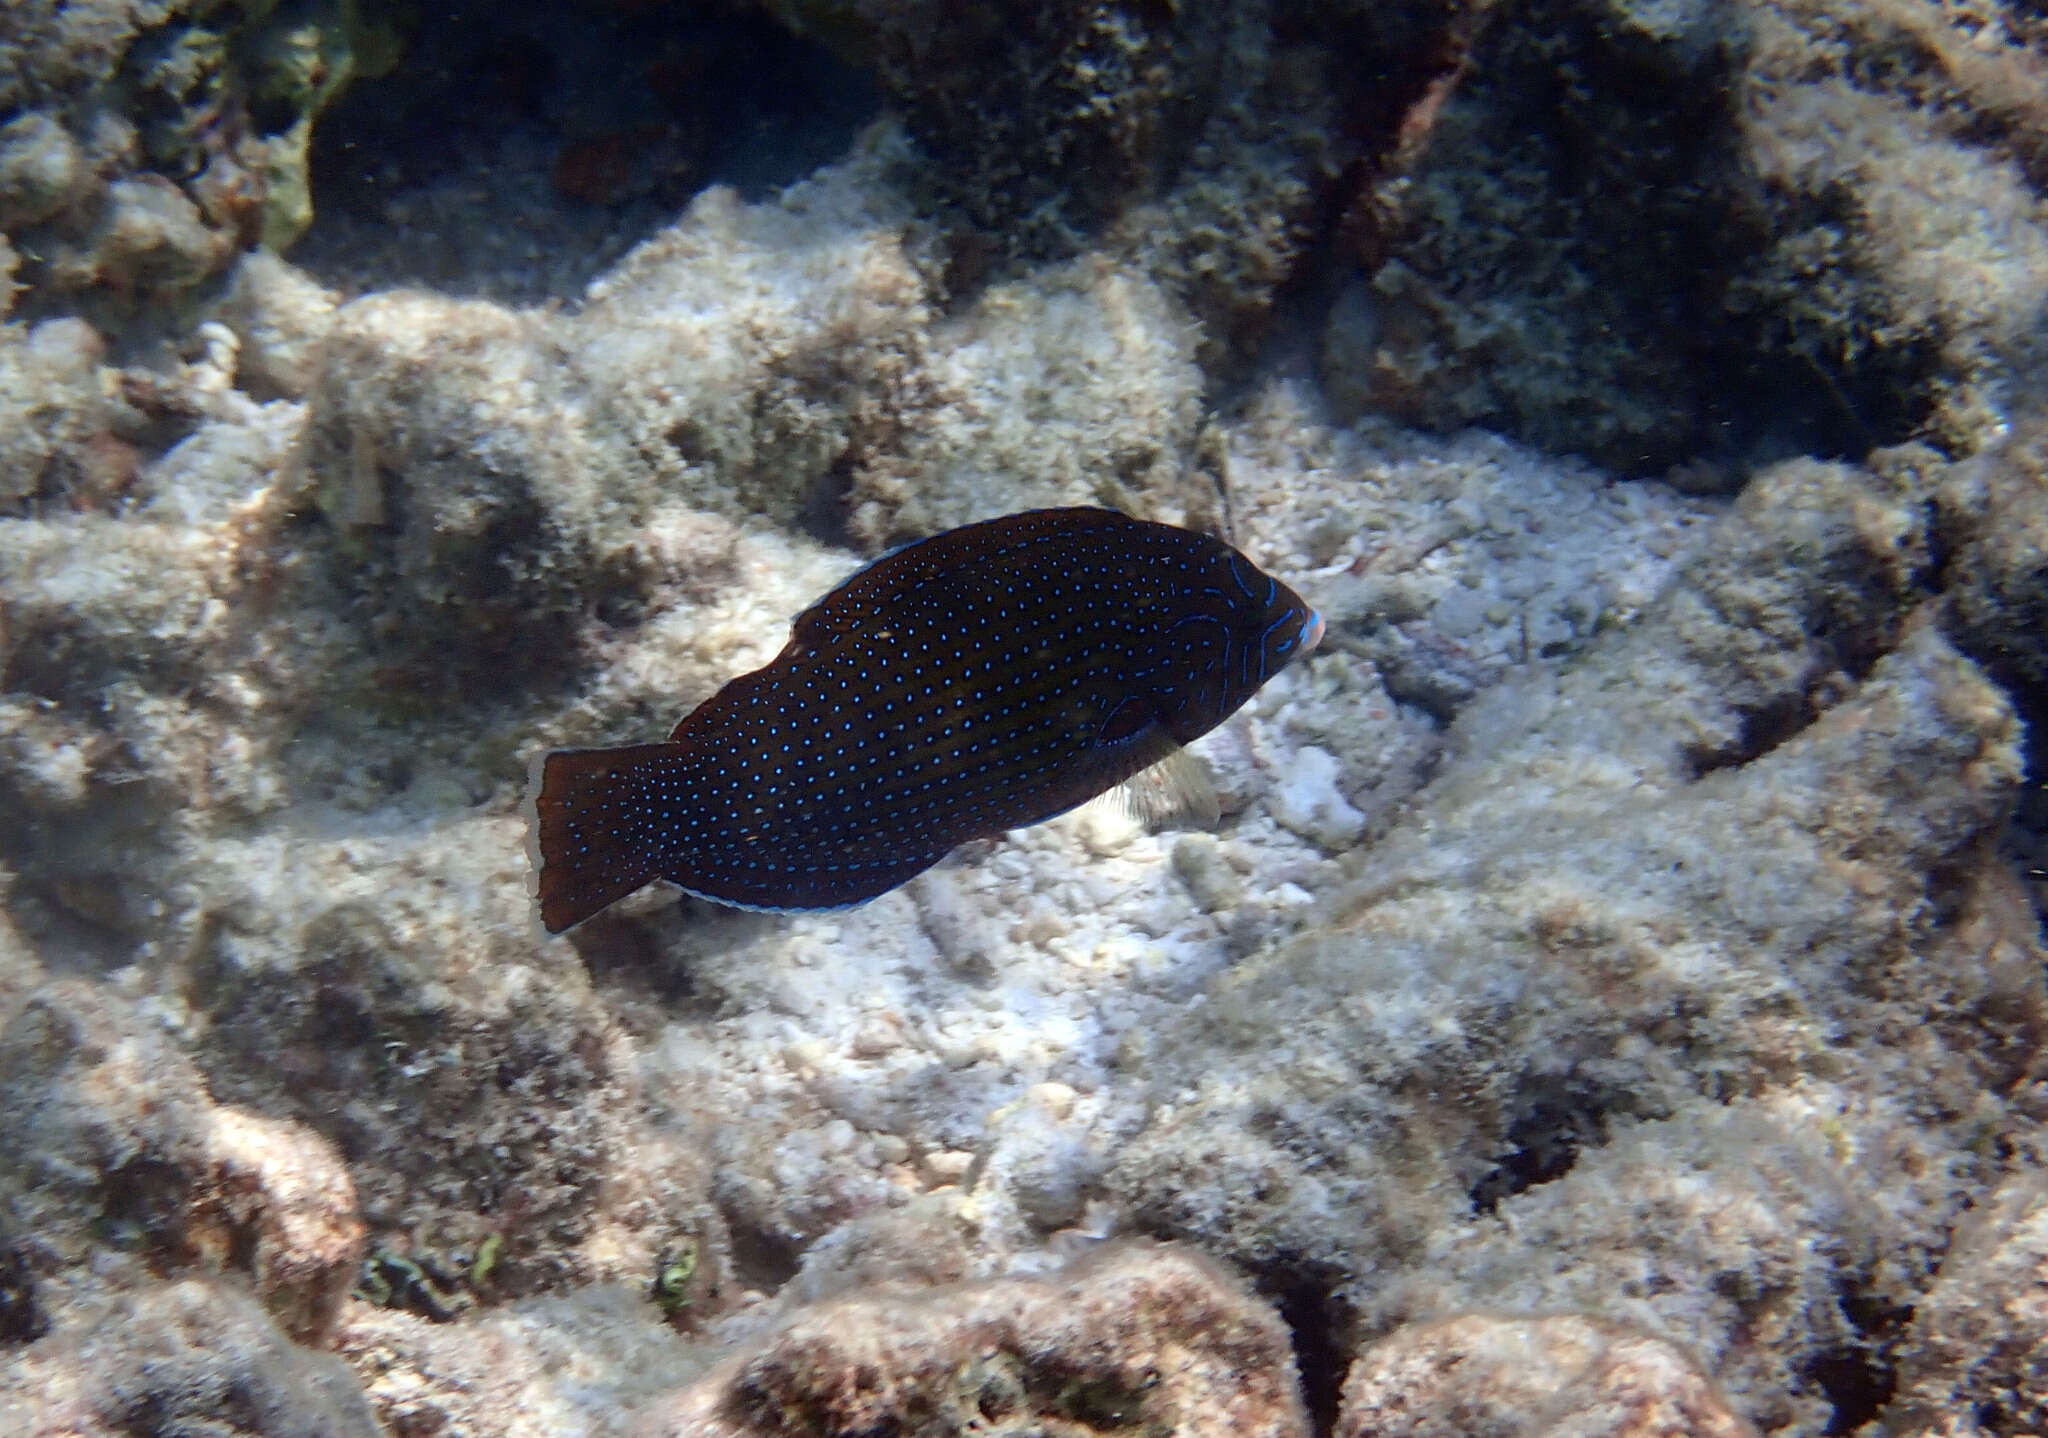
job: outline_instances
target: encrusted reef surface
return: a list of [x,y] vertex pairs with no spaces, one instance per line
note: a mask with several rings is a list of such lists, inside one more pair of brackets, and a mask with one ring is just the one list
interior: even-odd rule
[[[1886,0],[941,5],[922,0],[418,11],[372,4],[87,0],[0,9],[0,1340],[0,1433],[677,1438],[753,1434],[1745,1435],[2003,1438],[2048,1426],[2048,950],[2048,29],[2037,6]],[[1322,609],[1327,639],[1200,745],[1223,811],[1214,830],[1149,829],[1112,804],[983,844],[860,909],[774,917],[645,892],[559,940],[533,921],[519,798],[542,748],[642,740],[783,645],[791,615],[883,548],[994,513],[1095,503],[1222,533]]]

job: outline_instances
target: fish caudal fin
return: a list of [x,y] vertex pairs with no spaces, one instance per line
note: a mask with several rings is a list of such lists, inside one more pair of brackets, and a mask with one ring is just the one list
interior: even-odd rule
[[662,771],[678,756],[679,747],[668,743],[601,749],[552,751],[542,754],[533,765],[528,793],[529,854],[535,868],[541,922],[549,933],[561,933],[655,879],[673,859],[673,803],[663,801]]

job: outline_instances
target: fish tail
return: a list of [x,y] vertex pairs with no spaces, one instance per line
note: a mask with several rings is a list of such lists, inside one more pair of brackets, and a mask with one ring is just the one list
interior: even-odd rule
[[530,854],[537,877],[537,894],[543,927],[551,934],[567,930],[658,877],[673,859],[675,825],[672,799],[663,799],[662,771],[684,750],[676,744],[650,744],[612,748],[550,751],[539,756],[532,767],[526,807]]

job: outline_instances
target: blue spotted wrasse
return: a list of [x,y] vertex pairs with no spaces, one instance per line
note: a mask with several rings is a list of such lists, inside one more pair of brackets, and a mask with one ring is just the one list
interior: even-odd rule
[[658,878],[719,903],[778,912],[843,907],[874,898],[936,863],[960,843],[1050,819],[1128,779],[1224,721],[1289,661],[1315,647],[1324,625],[1315,610],[1224,542],[1204,534],[1089,507],[1020,513],[948,531],[897,550],[859,571],[795,618],[788,644],[769,665],[733,680],[683,718],[665,743],[547,752],[535,763],[528,812],[541,918],[548,932],[563,931]]

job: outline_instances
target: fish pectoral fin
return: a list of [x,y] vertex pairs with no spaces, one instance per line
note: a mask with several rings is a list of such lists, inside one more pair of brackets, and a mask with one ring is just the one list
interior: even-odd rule
[[1124,697],[1103,721],[1096,734],[1095,741],[1098,745],[1119,746],[1142,737],[1147,727],[1158,727],[1155,709],[1148,695],[1132,694]]
[[1092,758],[1091,786],[1098,796],[1096,801],[1113,805],[1148,830],[1179,825],[1213,828],[1220,815],[1220,804],[1206,763],[1186,750],[1146,704],[1147,721],[1110,740],[1119,720],[1134,706],[1128,705],[1112,714],[1099,732]]
[[1174,743],[1160,758],[1131,776],[1111,792],[1133,818],[1149,829],[1176,827],[1214,828],[1220,819],[1220,803],[1210,769],[1204,760]]

